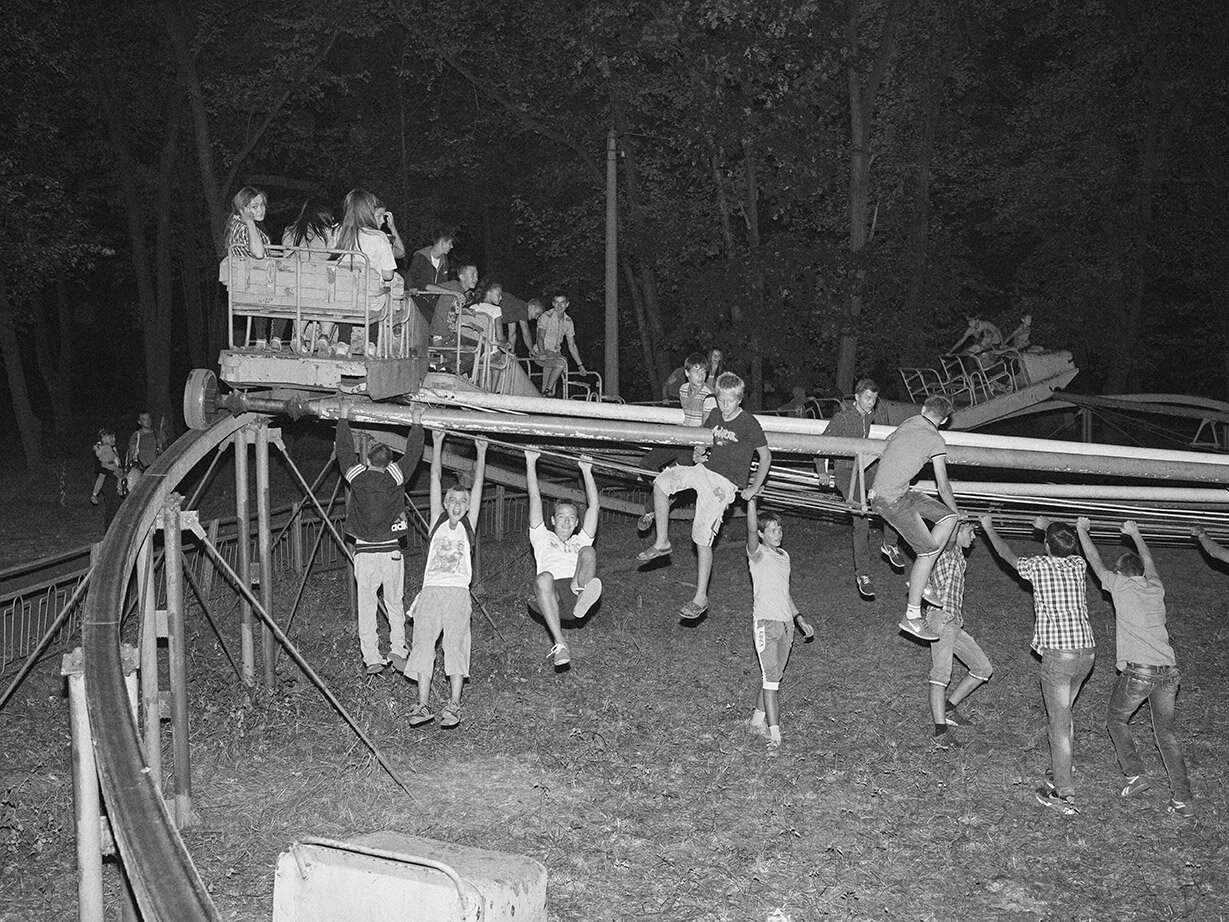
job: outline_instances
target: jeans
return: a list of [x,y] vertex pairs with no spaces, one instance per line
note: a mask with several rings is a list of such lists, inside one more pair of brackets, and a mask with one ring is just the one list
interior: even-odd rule
[[1173,799],[1184,802],[1190,800],[1190,788],[1184,757],[1175,729],[1175,699],[1181,681],[1177,666],[1151,666],[1127,663],[1118,678],[1107,709],[1106,725],[1116,750],[1119,763],[1126,776],[1144,775],[1144,767],[1128,724],[1129,719],[1147,698],[1149,704],[1153,731],[1169,780]]
[[959,659],[964,664],[970,675],[984,682],[994,673],[992,663],[974,639],[956,621],[956,616],[942,609],[931,609],[926,617],[926,624],[939,635],[939,639],[930,645],[932,664],[928,679],[929,683],[948,687],[953,669],[953,658]]
[[[876,517],[872,526],[872,518],[854,513],[852,517],[852,533],[855,576],[869,575],[872,557],[879,550],[871,543],[878,540],[883,545],[890,547],[898,547],[898,539],[896,531],[889,525],[880,525],[880,520]],[[838,477],[837,486],[844,499],[849,503],[848,484],[842,485]]]
[[1094,650],[1090,648],[1067,650],[1046,648],[1041,651],[1042,657],[1040,680],[1042,694],[1049,720],[1049,739],[1054,784],[1061,796],[1073,793],[1072,768],[1074,730],[1072,712],[1072,706],[1083,683],[1091,672],[1094,661]]

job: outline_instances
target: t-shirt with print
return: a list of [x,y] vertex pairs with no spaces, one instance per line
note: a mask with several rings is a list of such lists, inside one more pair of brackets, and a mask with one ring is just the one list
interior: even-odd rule
[[877,499],[886,502],[893,502],[901,498],[908,490],[911,482],[925,464],[933,458],[946,454],[946,444],[934,423],[920,414],[904,421],[888,436],[887,443],[879,459],[877,473],[874,480],[874,490]]
[[594,545],[594,538],[581,530],[576,531],[565,541],[561,540],[555,532],[544,524],[538,524],[529,528],[529,535],[537,566],[537,573],[550,572],[554,579],[571,579],[575,576],[578,563],[578,556],[581,548]]
[[713,430],[713,448],[704,465],[707,469],[726,478],[739,490],[744,489],[748,483],[751,461],[757,450],[767,445],[767,440],[760,424],[753,414],[741,409],[737,416],[728,421],[723,418],[720,409],[716,408],[709,413],[703,426]]
[[1110,571],[1102,581],[1102,586],[1113,598],[1116,620],[1116,666],[1121,670],[1128,662],[1152,666],[1176,666],[1176,656],[1168,638],[1164,587],[1159,579],[1149,579],[1142,575],[1130,576]]
[[560,353],[564,339],[568,336],[574,336],[574,325],[572,319],[566,312],[561,314],[553,309],[541,315],[538,321],[538,331],[542,341],[544,351],[553,354]]
[[469,587],[472,576],[472,562],[469,529],[465,520],[459,520],[453,527],[445,514],[432,533],[423,578],[423,586],[452,587]]

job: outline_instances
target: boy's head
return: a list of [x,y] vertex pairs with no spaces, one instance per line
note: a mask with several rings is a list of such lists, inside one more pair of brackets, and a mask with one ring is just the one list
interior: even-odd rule
[[382,469],[387,467],[393,462],[393,452],[387,445],[377,442],[368,450],[368,462],[369,466]]
[[780,516],[774,512],[764,512],[758,516],[758,532],[761,540],[770,547],[779,548],[783,540],[783,525]]
[[566,294],[560,293],[552,296],[552,308],[561,314],[565,312],[569,306],[570,300]]
[[868,414],[873,411],[878,400],[879,387],[875,381],[869,378],[862,378],[855,384],[854,399],[855,408],[863,414]]
[[565,541],[575,532],[580,522],[579,509],[576,504],[568,501],[557,501],[552,512],[551,523],[556,536]]
[[942,394],[932,394],[927,397],[923,405],[923,414],[932,420],[937,426],[941,426],[951,415],[953,411],[953,405],[950,398]]
[[738,414],[745,391],[745,383],[739,376],[731,372],[725,372],[718,377],[716,383],[716,400],[724,419],[728,420],[733,418]]
[[687,379],[692,385],[702,384],[706,380],[708,368],[707,358],[703,354],[697,353],[692,353],[686,357],[684,364],[684,368]]
[[529,299],[526,303],[527,311],[530,320],[537,320],[545,311],[545,305],[542,299],[537,297]]
[[152,428],[152,418],[150,412],[141,412],[138,416],[138,423],[141,428],[146,429]]
[[1130,551],[1126,551],[1120,555],[1115,563],[1113,568],[1116,573],[1125,576],[1143,576],[1145,571],[1142,559],[1137,553]]
[[114,445],[116,438],[114,430],[105,427],[98,430],[98,441],[104,443]]
[[444,496],[443,504],[450,521],[454,523],[468,513],[470,505],[470,493],[459,483],[455,483],[448,488]]
[[1071,556],[1076,553],[1077,539],[1075,531],[1069,524],[1060,522],[1052,522],[1046,527],[1044,541],[1047,552],[1050,556],[1061,557]]
[[473,264],[464,264],[458,270],[458,279],[464,290],[468,292],[474,289],[477,285],[479,278],[477,266]]
[[972,522],[963,522],[958,525],[949,538],[947,543],[945,549],[950,549],[954,547],[958,547],[963,550],[971,547],[975,539],[975,529]]
[[436,230],[433,236],[432,250],[436,257],[448,254],[453,248],[455,241],[455,235],[451,230],[442,228]]

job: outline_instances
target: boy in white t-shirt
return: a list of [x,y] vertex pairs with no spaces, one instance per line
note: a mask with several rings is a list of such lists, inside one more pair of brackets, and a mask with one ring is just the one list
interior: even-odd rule
[[418,702],[410,711],[408,722],[414,728],[436,719],[429,706],[430,687],[434,670],[436,642],[443,634],[444,669],[450,683],[451,701],[440,710],[439,721],[442,728],[455,728],[461,720],[461,697],[464,680],[469,673],[472,605],[470,591],[474,534],[480,512],[487,444],[485,440],[475,440],[477,455],[472,486],[468,492],[457,483],[442,494],[442,450],[445,432],[433,431],[433,449],[430,492],[431,528],[422,588],[407,614],[413,618],[412,643],[404,674],[418,683]]
[[543,617],[554,642],[550,654],[557,671],[570,665],[570,654],[561,632],[561,618],[582,619],[601,597],[602,581],[596,577],[597,559],[593,545],[600,511],[598,494],[590,461],[581,459],[579,466],[585,485],[587,507],[581,529],[576,531],[580,513],[575,503],[568,501],[556,501],[549,530],[545,525],[536,467],[540,452],[526,450],[526,463],[528,502],[530,525],[529,534],[536,561],[535,593],[530,605]]

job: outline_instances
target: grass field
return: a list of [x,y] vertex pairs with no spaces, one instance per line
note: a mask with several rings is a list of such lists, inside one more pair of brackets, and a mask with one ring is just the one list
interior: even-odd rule
[[[1167,787],[1143,709],[1133,723],[1156,783],[1129,802],[1116,795],[1120,776],[1102,719],[1114,678],[1112,610],[1094,587],[1089,596],[1099,660],[1075,707],[1079,815],[1068,819],[1039,807],[1031,796],[1049,762],[1035,658],[1028,651],[1033,612],[1027,588],[999,567],[979,539],[969,559],[967,625],[994,662],[996,674],[966,705],[977,725],[955,752],[932,750],[926,701],[927,651],[895,630],[905,579],[880,567],[878,603],[861,602],[854,589],[845,527],[787,520],[785,545],[794,559],[794,596],[820,630],[813,644],[796,643],[781,693],[784,746],[776,759],[744,728],[760,679],[750,640],[750,589],[738,520],[718,547],[710,613],[697,628],[681,627],[674,613],[690,595],[696,565],[677,524],[673,563],[641,573],[631,563],[642,542],[627,529],[608,528],[598,538],[607,595],[587,623],[567,630],[573,668],[557,675],[548,663],[549,636],[523,605],[531,568],[524,540],[486,545],[481,593],[505,640],[475,611],[473,665],[461,728],[411,730],[404,722],[415,692],[401,677],[360,678],[356,634],[340,572],[313,581],[293,634],[309,658],[410,783],[411,796],[396,786],[311,688],[288,667],[276,692],[248,705],[213,638],[199,629],[191,654],[194,786],[200,820],[185,838],[225,919],[268,919],[276,857],[300,836],[344,837],[386,829],[532,856],[548,867],[551,920],[766,920],[774,911],[793,920],[1222,920],[1229,895],[1225,778],[1226,725],[1219,707],[1229,693],[1229,574],[1211,568],[1191,550],[1157,553],[1168,591],[1171,634],[1184,672],[1178,716],[1199,812],[1195,825],[1166,816]],[[0,715],[0,908],[5,919],[72,918],[75,910],[67,709],[55,669],[44,669]],[[409,585],[416,586],[421,562],[410,559]]]

